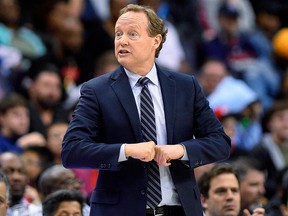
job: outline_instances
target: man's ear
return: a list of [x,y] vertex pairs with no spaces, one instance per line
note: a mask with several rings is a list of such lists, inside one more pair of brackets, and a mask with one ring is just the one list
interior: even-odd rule
[[161,34],[157,34],[159,35],[156,35],[154,39],[154,44],[156,50],[159,46],[162,40],[162,38]]
[[207,201],[206,203],[207,199],[201,194],[201,200],[202,206],[204,210],[207,209],[208,205],[207,207]]

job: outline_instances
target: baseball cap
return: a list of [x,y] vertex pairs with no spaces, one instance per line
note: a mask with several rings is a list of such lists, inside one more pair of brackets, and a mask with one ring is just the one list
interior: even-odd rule
[[225,2],[227,3],[223,3],[219,8],[218,13],[219,16],[222,16],[230,18],[238,18],[240,16],[240,12],[236,5],[229,3]]

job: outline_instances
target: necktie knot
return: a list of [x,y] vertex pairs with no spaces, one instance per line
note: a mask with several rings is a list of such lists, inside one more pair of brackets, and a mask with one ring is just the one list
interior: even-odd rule
[[148,84],[148,83],[150,80],[150,79],[146,77],[143,77],[139,78],[140,79],[136,82],[138,83],[143,87]]

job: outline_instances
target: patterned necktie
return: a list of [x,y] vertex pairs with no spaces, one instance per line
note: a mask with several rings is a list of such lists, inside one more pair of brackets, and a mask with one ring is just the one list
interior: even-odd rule
[[[154,108],[151,96],[148,87],[149,78],[145,77],[141,77],[137,82],[142,86],[142,90],[140,96],[141,123],[142,133],[144,141],[152,141],[157,142],[156,130],[155,119]],[[149,162],[147,168],[148,176],[147,199],[147,204],[149,207],[154,209],[160,202],[162,200],[161,195],[160,176],[159,172],[159,168],[154,160]]]

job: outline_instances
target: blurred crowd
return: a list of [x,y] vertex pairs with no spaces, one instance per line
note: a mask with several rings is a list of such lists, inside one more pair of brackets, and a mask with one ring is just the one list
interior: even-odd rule
[[[0,0],[0,171],[7,176],[10,186],[10,204],[7,215],[23,215],[21,211],[28,211],[32,215],[42,215],[42,202],[52,193],[61,189],[74,189],[80,193],[83,198],[83,215],[89,215],[89,198],[97,178],[98,170],[67,170],[61,164],[61,143],[78,100],[81,86],[85,81],[109,72],[119,66],[114,55],[114,25],[118,17],[119,10],[130,3],[134,3],[151,6],[165,22],[168,34],[160,55],[155,61],[158,65],[179,73],[187,73],[197,77],[212,108],[232,141],[231,155],[227,162],[241,172],[240,165],[246,169],[239,176],[241,192],[241,209],[259,206],[265,207],[267,215],[287,216],[288,170],[288,2],[284,0],[110,0],[103,1],[90,0]],[[200,177],[215,165],[214,164],[196,169],[196,174]],[[253,158],[253,166],[248,163]]]

